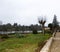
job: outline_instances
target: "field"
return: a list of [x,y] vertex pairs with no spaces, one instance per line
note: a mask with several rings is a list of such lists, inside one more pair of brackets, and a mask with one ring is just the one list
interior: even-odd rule
[[[38,47],[38,43],[41,43],[42,41],[42,43],[48,39],[48,38],[52,36],[48,34],[43,35],[41,34],[24,34],[24,37],[20,37],[20,38],[15,37],[9,38],[4,41],[0,42],[0,52],[35,52],[35,51]],[[14,36],[16,36],[15,34]]]

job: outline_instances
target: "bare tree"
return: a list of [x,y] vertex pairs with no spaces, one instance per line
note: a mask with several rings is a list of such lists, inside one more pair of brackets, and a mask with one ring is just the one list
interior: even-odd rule
[[42,27],[42,31],[44,35],[46,33],[44,32],[45,30],[44,26],[46,22],[46,18],[45,17],[43,18],[44,17],[39,17],[38,19],[39,25],[40,23]]

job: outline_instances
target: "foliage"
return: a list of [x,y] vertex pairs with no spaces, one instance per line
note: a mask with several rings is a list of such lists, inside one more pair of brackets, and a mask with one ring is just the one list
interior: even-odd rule
[[1,39],[6,39],[10,37],[6,34],[5,34],[1,36]]
[[52,23],[49,23],[48,26],[50,29],[51,31],[53,27]]
[[37,30],[35,28],[33,31],[33,34],[38,34]]
[[48,26],[50,29],[50,33],[53,33],[53,24],[51,23],[49,23]]
[[0,26],[0,31],[30,31],[34,30],[35,27],[37,30],[40,30],[41,28],[38,24],[34,25],[33,24],[29,26],[20,25],[19,23],[19,25],[16,23],[15,23],[12,25],[9,23],[1,25]]
[[48,24],[48,26],[50,29],[51,33],[56,32],[59,27],[59,22],[57,20],[57,16],[55,14],[54,17],[53,22]]
[[53,33],[49,30],[45,30],[45,33],[47,33],[51,35]]
[[57,20],[57,16],[55,14],[54,17],[52,24],[53,26],[53,31],[55,31],[56,33],[56,31],[59,26],[59,24]]
[[22,34],[16,34],[16,37],[19,38],[23,38],[25,36]]

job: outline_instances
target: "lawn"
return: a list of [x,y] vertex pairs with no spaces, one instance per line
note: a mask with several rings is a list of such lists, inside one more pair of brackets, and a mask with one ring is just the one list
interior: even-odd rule
[[21,38],[12,37],[14,38],[9,38],[4,41],[0,42],[0,52],[35,52],[35,50],[38,46],[38,43],[41,42],[45,41],[46,40],[50,37],[52,36],[48,34],[44,35],[40,34],[26,34],[28,35],[24,34],[26,36]]

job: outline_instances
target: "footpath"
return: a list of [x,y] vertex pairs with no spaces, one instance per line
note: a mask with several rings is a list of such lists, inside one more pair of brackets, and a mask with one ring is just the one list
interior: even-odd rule
[[51,47],[49,52],[60,52],[60,32],[57,32],[53,40]]

